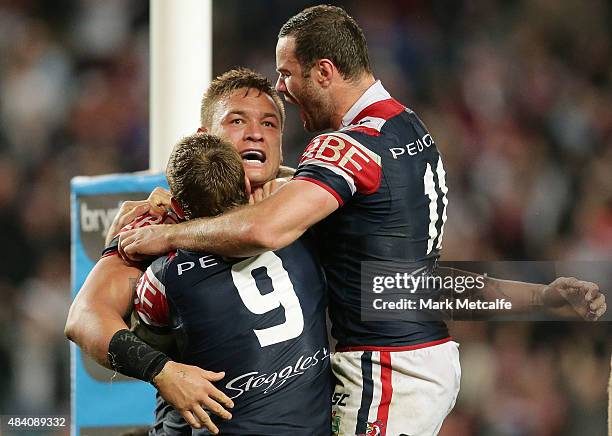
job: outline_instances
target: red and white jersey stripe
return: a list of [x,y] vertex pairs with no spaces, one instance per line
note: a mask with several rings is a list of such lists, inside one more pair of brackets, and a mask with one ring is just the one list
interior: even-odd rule
[[141,277],[136,288],[136,293],[134,301],[134,306],[142,321],[149,325],[157,327],[166,327],[169,322],[169,313],[164,284],[158,279],[149,266]]

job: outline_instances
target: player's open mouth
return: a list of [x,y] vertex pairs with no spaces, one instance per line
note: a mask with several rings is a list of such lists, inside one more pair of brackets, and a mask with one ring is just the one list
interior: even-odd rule
[[246,150],[242,152],[241,151],[240,155],[244,163],[255,164],[261,164],[265,163],[266,159],[265,155],[262,151],[258,150]]

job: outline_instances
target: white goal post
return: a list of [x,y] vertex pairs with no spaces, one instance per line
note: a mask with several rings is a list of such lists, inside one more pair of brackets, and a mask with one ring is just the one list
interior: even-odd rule
[[150,107],[149,162],[151,171],[164,171],[172,146],[183,136],[194,133],[199,124],[200,103],[203,92],[210,82],[212,74],[212,0],[150,0]]

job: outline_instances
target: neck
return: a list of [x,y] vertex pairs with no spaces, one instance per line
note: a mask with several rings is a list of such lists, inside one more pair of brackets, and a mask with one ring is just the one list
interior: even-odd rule
[[375,83],[375,78],[370,74],[365,74],[356,82],[346,81],[342,80],[334,91],[334,95],[335,109],[332,118],[332,127],[336,130],[340,129],[342,119],[349,110],[366,91],[371,86]]

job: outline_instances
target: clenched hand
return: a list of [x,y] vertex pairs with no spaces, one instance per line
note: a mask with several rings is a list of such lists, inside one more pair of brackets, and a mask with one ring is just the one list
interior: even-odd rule
[[169,234],[176,225],[152,225],[145,227],[126,231],[121,233],[118,247],[120,256],[125,260],[132,262],[139,262],[151,256],[156,256],[163,255],[172,250],[169,240]]
[[121,229],[135,220],[139,216],[148,212],[154,215],[159,215],[163,214],[166,208],[170,207],[171,203],[171,196],[170,192],[160,187],[154,189],[146,200],[136,201],[127,201],[123,202],[108,231],[106,236],[105,245],[109,245],[112,239],[118,234]]

